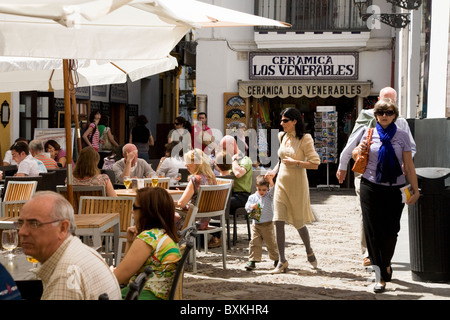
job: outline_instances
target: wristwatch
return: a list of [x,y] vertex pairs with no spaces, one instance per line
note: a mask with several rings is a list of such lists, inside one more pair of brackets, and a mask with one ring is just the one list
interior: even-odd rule
[[296,167],[300,167],[300,162],[297,162]]

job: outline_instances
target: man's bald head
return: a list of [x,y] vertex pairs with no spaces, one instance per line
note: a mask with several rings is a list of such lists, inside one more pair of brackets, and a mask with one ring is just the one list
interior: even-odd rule
[[397,100],[397,94],[396,90],[390,87],[386,87],[382,89],[381,88],[378,99],[380,100],[383,99],[388,99],[386,98],[392,99],[395,103]]
[[133,144],[128,144],[124,145],[124,146],[122,150],[124,155],[127,153],[132,152],[137,150],[137,147]]
[[227,135],[223,137],[220,143],[221,146],[223,150],[227,152],[229,154],[237,154],[238,152],[238,147],[236,141],[233,136]]

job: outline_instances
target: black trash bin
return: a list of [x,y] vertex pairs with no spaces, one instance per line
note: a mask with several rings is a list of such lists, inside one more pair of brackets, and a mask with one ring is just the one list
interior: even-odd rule
[[412,279],[416,281],[429,282],[450,282],[450,187],[445,185],[445,179],[450,176],[450,168],[430,168],[416,168],[416,171],[421,195],[418,201],[414,205],[410,207],[409,224],[410,262],[411,263]]

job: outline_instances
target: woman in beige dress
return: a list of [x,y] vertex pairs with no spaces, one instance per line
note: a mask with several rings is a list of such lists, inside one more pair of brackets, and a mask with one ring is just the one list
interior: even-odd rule
[[305,128],[302,116],[299,110],[295,108],[287,108],[281,112],[281,122],[284,132],[279,133],[280,146],[278,151],[278,155],[281,160],[273,170],[269,171],[266,175],[273,175],[278,172],[275,188],[274,201],[274,221],[276,229],[277,244],[280,256],[279,263],[272,273],[287,272],[288,262],[285,257],[285,236],[284,227],[286,222],[293,226],[297,229],[306,249],[307,259],[314,269],[317,267],[317,260],[311,247],[310,242],[309,233],[306,224],[310,223],[314,221],[314,217],[311,210],[309,188],[306,169],[317,169],[320,162],[319,155],[316,153],[313,140],[310,134],[305,134]]

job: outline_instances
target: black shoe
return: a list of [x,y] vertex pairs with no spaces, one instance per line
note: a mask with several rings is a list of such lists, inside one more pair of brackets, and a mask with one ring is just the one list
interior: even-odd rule
[[274,263],[274,267],[277,267],[279,260],[275,260]]
[[390,266],[389,265],[390,271],[390,273],[387,273],[387,276],[385,280],[384,278],[385,282],[391,282],[393,271],[392,267]]
[[256,265],[254,261],[249,261],[247,265],[246,264],[245,268],[247,271],[251,271],[255,269],[256,269]]

